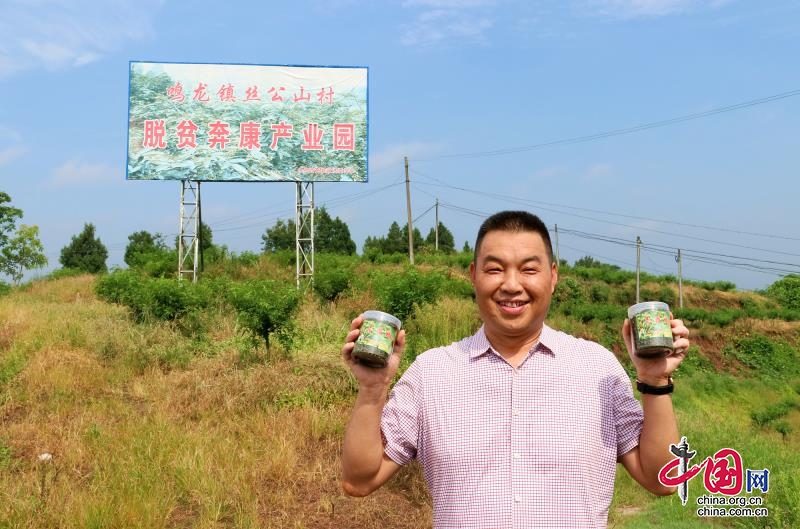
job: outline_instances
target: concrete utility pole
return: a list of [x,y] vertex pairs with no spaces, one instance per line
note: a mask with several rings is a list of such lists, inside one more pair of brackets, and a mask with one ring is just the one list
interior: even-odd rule
[[409,169],[408,162],[408,158],[404,156],[405,164],[405,177],[407,200],[408,231],[408,240],[409,258],[412,265],[414,264],[413,237],[412,217],[412,213],[410,191]]
[[435,210],[435,249],[438,253],[439,247],[439,201],[436,197]]
[[556,249],[555,247],[556,253],[556,262],[557,266],[560,266],[560,261],[559,244],[559,240],[557,224],[555,224],[554,226]]
[[678,270],[678,276],[679,298],[679,307],[683,309],[683,302],[682,279],[682,264],[681,249],[678,249],[676,259]]
[[639,236],[637,236],[636,243],[636,303],[640,303],[640,262],[641,246],[642,242]]

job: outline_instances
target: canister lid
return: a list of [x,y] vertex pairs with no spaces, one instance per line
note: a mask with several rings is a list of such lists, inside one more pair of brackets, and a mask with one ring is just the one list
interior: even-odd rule
[[399,330],[401,327],[401,321],[393,315],[381,311],[373,310],[366,310],[362,315],[365,320],[370,320],[386,322],[395,327]]
[[650,310],[658,310],[669,311],[669,305],[663,302],[657,301],[646,301],[630,306],[628,309],[628,317],[631,318],[635,315],[642,312]]

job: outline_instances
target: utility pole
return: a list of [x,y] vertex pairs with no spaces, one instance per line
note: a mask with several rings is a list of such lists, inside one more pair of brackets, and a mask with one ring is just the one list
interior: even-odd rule
[[555,224],[555,232],[556,254],[556,262],[557,266],[560,266],[560,262],[559,243],[559,238],[557,224]]
[[683,302],[682,279],[682,264],[681,249],[678,249],[676,259],[678,270],[678,276],[679,298],[679,307],[683,309]]
[[435,249],[438,253],[439,245],[439,201],[437,196],[435,206]]
[[641,246],[642,242],[639,236],[637,236],[636,241],[636,303],[640,303],[640,262]]
[[410,262],[413,266],[414,262],[413,239],[412,213],[410,191],[409,169],[408,162],[408,158],[404,156],[405,166],[405,178],[407,199],[408,235],[408,246]]

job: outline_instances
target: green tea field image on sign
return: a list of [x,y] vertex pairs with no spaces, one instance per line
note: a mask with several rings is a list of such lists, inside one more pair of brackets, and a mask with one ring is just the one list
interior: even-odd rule
[[138,180],[366,182],[368,147],[367,69],[362,67],[336,67],[130,62],[127,180]]

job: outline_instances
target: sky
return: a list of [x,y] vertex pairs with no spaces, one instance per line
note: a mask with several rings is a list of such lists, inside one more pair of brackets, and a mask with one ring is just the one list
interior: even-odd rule
[[[393,220],[404,226],[407,213],[404,158],[408,158],[413,225],[426,236],[438,216],[462,248],[489,214],[506,209],[526,209],[539,215],[550,228],[560,258],[570,263],[587,256],[634,271],[639,237],[642,272],[678,275],[676,255],[680,248],[683,279],[734,282],[739,290],[761,290],[788,273],[800,273],[800,133],[800,4],[793,0],[407,0],[390,1],[318,0],[228,2],[145,0],[1,0],[0,5],[0,187],[24,213],[21,223],[38,226],[49,264],[39,275],[59,267],[60,250],[90,222],[109,251],[108,266],[121,268],[129,234],[142,230],[164,234],[171,242],[179,230],[180,182],[126,180],[130,61],[368,67],[369,182],[315,183],[314,202],[347,223],[359,250],[367,236],[384,236]],[[290,182],[231,183],[211,182],[201,184],[202,218],[213,231],[213,241],[235,253],[261,251],[263,233],[280,219],[294,218],[296,185]]]

